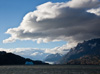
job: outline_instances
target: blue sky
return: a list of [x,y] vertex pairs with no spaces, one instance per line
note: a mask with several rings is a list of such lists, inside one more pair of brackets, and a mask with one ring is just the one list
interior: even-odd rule
[[[8,0],[10,1],[4,0],[0,0],[0,35],[1,33],[0,40],[0,47],[3,48],[20,48],[18,47],[22,48],[26,47],[41,48],[53,48],[57,46],[62,46],[63,44],[67,44],[66,43],[65,41],[55,42],[44,43],[38,44],[37,43],[30,40],[31,41],[21,41],[17,40],[16,42],[12,43],[8,43],[6,44],[2,43],[2,41],[10,36],[9,34],[5,34],[6,31],[10,28],[18,27],[20,24],[22,20],[26,13],[27,14],[29,12],[33,11],[37,8],[35,7],[46,2],[48,2],[48,1],[48,0],[38,0],[40,1],[34,0],[28,0],[30,1],[26,0]],[[63,2],[66,0],[59,0],[61,1],[57,0],[49,0],[50,1],[53,2]]]

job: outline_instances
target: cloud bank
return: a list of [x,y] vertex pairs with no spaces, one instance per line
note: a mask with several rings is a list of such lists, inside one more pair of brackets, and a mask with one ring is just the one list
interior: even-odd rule
[[19,55],[23,57],[28,58],[35,60],[43,60],[48,54],[49,56],[49,53],[45,53],[45,49],[31,48],[12,48],[8,49],[0,48],[0,51],[4,51],[13,53]]
[[73,42],[73,41],[77,43],[77,42],[81,42],[81,41],[90,39],[100,37],[100,1],[98,0],[71,0],[67,2],[63,2],[59,3],[60,2],[55,3],[49,2],[42,4],[36,7],[38,8],[32,12],[30,12],[27,14],[26,14],[21,23],[17,28],[12,28],[8,29],[6,33],[11,35],[12,36],[7,39],[3,40],[4,43],[15,42],[17,40],[31,40],[35,41],[35,40],[39,43],[43,42],[56,41],[65,40],[63,41]]
[[[63,54],[68,52],[70,50],[65,50],[60,48],[62,47],[57,47],[52,49],[48,49],[44,48],[46,49],[32,48],[11,48],[7,49],[3,48],[0,48],[0,51],[4,51],[13,53],[19,55],[23,57],[28,58],[35,60],[44,60],[46,57],[47,56],[50,54],[55,54],[56,53]],[[64,49],[64,46],[63,47]]]

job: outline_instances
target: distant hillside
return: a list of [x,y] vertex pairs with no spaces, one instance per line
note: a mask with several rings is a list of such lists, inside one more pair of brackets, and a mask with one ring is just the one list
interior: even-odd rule
[[73,65],[100,65],[100,54],[99,56],[95,55],[87,55],[82,57],[81,57],[78,59],[71,60],[66,63],[66,64]]
[[51,54],[46,57],[44,61],[53,62],[55,62],[59,60],[60,58],[61,60],[62,55],[61,55],[58,53],[54,54]]
[[12,53],[7,53],[4,51],[0,51],[0,65],[25,65],[25,62],[29,61],[27,62],[32,62],[36,65],[42,64],[46,64],[47,63],[43,63],[42,61],[32,61],[34,60],[24,58],[18,55],[16,55]]
[[[100,56],[100,38],[96,38],[98,39],[87,40],[89,41],[84,41],[83,43],[79,43],[76,47],[71,49],[65,56],[61,58],[61,60],[56,63],[59,64],[65,64],[70,61],[75,59],[80,60],[79,58],[81,58],[81,60],[85,60],[84,59],[85,58],[84,55],[85,57],[87,54],[89,59],[92,54],[94,56],[92,57],[99,56]],[[92,60],[91,61],[94,59],[92,58],[91,57]],[[98,59],[99,61],[99,58]],[[87,59],[87,61],[88,61],[88,60]],[[82,58],[83,58],[83,59],[82,59]]]

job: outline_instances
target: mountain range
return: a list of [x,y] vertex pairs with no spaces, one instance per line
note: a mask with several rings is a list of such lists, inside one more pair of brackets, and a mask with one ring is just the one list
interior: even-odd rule
[[78,43],[76,47],[73,48],[65,55],[58,61],[57,60],[56,64],[100,64],[100,38],[95,38],[97,39],[92,39],[87,41],[81,42],[83,43]]
[[62,58],[62,55],[58,53],[54,54],[51,54],[47,56],[44,60],[44,61],[51,62],[55,62]]
[[[87,41],[81,42],[83,43],[78,43],[77,46],[71,49],[70,50],[67,54],[63,55],[58,54],[60,53],[52,54],[48,55],[45,59],[44,61],[53,62],[55,62],[57,64],[66,64],[75,65],[73,64],[77,65],[75,64],[80,65],[80,64],[83,65],[100,65],[100,38],[95,38],[97,39],[92,39]],[[20,56],[12,53],[8,53],[4,51],[0,51],[0,65],[25,65],[26,62],[30,63],[28,62],[30,62],[34,64],[35,65],[46,65],[48,64],[41,61],[36,61],[26,58]]]

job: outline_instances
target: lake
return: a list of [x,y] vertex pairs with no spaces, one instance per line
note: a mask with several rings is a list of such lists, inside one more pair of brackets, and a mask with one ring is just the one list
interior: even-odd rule
[[29,66],[25,66],[21,65],[23,66],[0,66],[0,74],[100,74],[100,66],[98,65],[37,65]]

